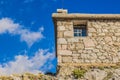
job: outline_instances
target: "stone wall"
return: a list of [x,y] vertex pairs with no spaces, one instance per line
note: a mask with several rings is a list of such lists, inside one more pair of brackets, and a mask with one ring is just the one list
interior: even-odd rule
[[73,22],[75,22],[75,20],[58,20],[57,23],[57,51],[58,65],[61,65],[65,63],[74,63],[80,64],[84,63],[88,64],[88,63],[92,64],[96,63],[101,64],[99,63],[113,64],[119,62],[120,52],[120,21],[118,20],[101,20],[98,19],[94,20],[88,20],[87,23],[87,34],[89,34],[85,37],[74,37],[73,30]]
[[[72,13],[68,14],[67,11],[65,12],[62,10],[61,9],[59,13],[53,13],[52,16],[54,23],[55,27],[56,47],[56,53],[58,61],[57,71],[58,69],[57,76],[57,77],[63,80],[73,80],[71,75],[72,75],[74,70],[78,68],[85,67],[96,67],[105,66],[103,67],[117,66],[120,62],[120,14],[86,14]],[[87,36],[83,37],[74,37],[74,31],[73,33],[74,25],[76,25],[77,24],[86,24],[87,26]],[[88,78],[82,79],[79,80],[88,80],[86,79],[95,80],[104,80],[102,79],[92,79],[88,76],[90,75],[86,73]],[[90,72],[91,77],[94,77],[93,72]],[[101,77],[102,73],[98,73],[98,75],[101,74],[101,75],[96,77],[103,78]],[[96,72],[100,72],[99,71],[95,71],[95,73],[96,75]],[[105,75],[104,77],[106,78]],[[120,79],[115,79],[118,80]],[[111,78],[110,80],[112,80]],[[106,75],[106,72],[105,73]],[[70,78],[72,79],[69,79]]]

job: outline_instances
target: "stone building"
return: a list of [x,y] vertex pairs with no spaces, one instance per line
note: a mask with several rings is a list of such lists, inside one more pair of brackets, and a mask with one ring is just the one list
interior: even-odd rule
[[[68,67],[81,66],[97,66],[116,65],[116,63],[119,63],[120,59],[120,15],[118,14],[84,14],[74,13],[68,14],[67,10],[59,9],[58,8],[57,13],[53,13],[52,16],[54,22],[55,30],[56,48],[56,54],[58,61],[58,66],[60,67],[60,71],[62,70],[64,72],[68,72],[72,70],[73,69]],[[62,73],[62,72],[59,73],[63,74]],[[69,70],[66,70],[67,69]]]

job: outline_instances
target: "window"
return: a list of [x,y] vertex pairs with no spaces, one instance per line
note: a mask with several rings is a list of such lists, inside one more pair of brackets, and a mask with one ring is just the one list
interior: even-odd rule
[[76,37],[83,36],[87,36],[87,34],[86,25],[77,25],[79,26],[74,26],[74,36]]

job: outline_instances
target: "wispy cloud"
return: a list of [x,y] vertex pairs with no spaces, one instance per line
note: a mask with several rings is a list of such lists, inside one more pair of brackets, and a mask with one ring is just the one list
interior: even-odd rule
[[[55,57],[54,53],[51,53],[47,50],[39,49],[35,54],[32,58],[31,56],[31,58],[26,55],[19,55],[15,56],[15,60],[13,61],[9,61],[9,62],[2,65],[0,65],[0,75],[7,75],[14,74],[18,74],[22,73],[21,74],[26,72],[30,72],[36,74],[42,72],[43,69],[44,71],[44,72],[48,70],[49,67],[51,69],[54,65],[51,63],[53,59],[54,61]],[[46,67],[46,63],[50,64],[49,65],[49,66]]]
[[42,26],[37,32],[34,32],[27,29],[24,29],[23,26],[18,23],[14,23],[14,21],[12,19],[8,18],[2,18],[0,21],[0,34],[7,33],[11,34],[12,35],[20,35],[20,40],[26,42],[29,47],[33,45],[34,43],[38,41],[44,37],[42,34],[42,33],[44,29]]

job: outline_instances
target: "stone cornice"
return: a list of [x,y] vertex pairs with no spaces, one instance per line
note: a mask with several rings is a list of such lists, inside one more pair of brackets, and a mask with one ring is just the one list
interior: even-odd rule
[[116,19],[120,19],[120,14],[82,14],[74,13],[70,14],[64,13],[53,13],[52,16],[52,18],[56,20],[63,19],[89,19],[87,20],[92,19],[114,19],[112,20]]

